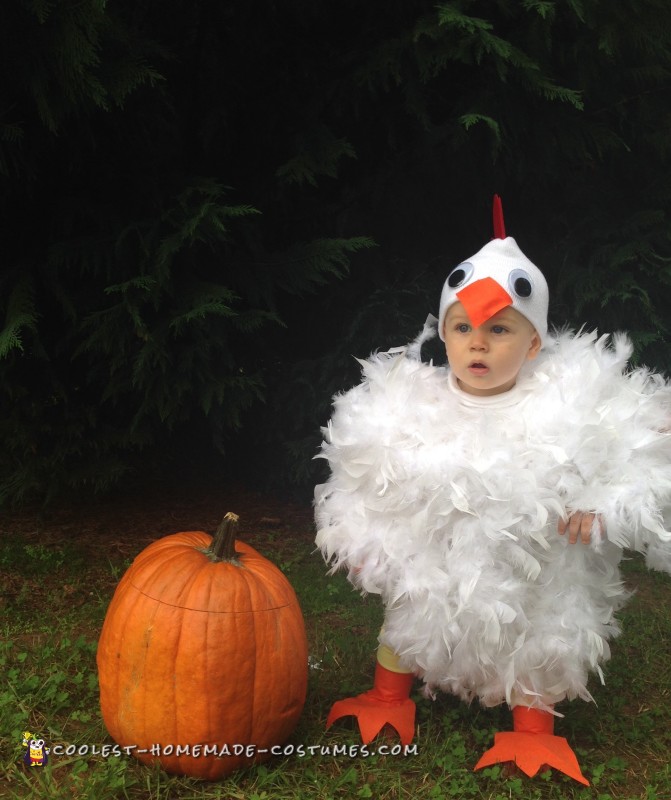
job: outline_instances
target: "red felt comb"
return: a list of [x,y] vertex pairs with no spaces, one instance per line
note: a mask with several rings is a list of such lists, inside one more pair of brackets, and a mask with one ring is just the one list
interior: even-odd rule
[[501,200],[500,196],[495,194],[493,200],[493,220],[494,238],[502,239],[506,239],[505,227]]

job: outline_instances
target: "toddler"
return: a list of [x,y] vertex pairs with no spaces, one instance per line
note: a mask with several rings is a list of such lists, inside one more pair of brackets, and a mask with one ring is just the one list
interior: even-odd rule
[[671,503],[670,388],[661,376],[627,366],[633,349],[627,337],[568,332],[547,333],[548,288],[542,273],[505,234],[499,202],[495,199],[495,238],[448,274],[439,303],[438,333],[445,343],[448,367],[439,367],[419,361],[420,346],[431,334],[431,325],[407,348],[371,356],[363,365],[363,383],[336,398],[320,456],[329,460],[331,478],[315,490],[316,541],[333,570],[346,568],[351,582],[363,592],[381,595],[385,609],[374,686],[369,692],[335,703],[326,723],[354,714],[366,744],[387,724],[394,726],[405,744],[414,737],[414,702],[408,697],[415,677],[422,679],[427,696],[441,690],[489,706],[505,703],[512,709],[513,731],[496,734],[494,745],[475,767],[513,761],[530,776],[547,764],[587,784],[567,740],[552,734],[557,703],[576,698],[591,700],[587,676],[594,671],[603,681],[602,664],[610,657],[609,640],[620,632],[615,614],[628,598],[617,569],[624,547],[644,552],[649,566],[671,572],[671,535],[663,516]]

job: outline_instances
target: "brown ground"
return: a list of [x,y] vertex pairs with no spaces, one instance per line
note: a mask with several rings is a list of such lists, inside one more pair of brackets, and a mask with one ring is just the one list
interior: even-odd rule
[[[0,542],[19,541],[25,544],[40,544],[47,548],[61,549],[84,560],[90,581],[99,581],[94,588],[103,592],[114,587],[120,576],[114,576],[109,569],[110,563],[121,569],[153,540],[178,531],[199,530],[213,533],[226,512],[232,511],[239,515],[239,538],[253,546],[276,563],[286,557],[296,545],[314,541],[312,510],[309,503],[300,504],[266,493],[262,494],[237,487],[202,485],[136,490],[114,497],[81,499],[77,502],[55,504],[44,510],[30,507],[0,514]],[[2,570],[0,563],[0,612],[20,596],[29,602],[33,596],[37,605],[51,587],[48,574],[20,575]],[[59,586],[58,590],[70,606],[88,601],[88,591],[79,582]]]

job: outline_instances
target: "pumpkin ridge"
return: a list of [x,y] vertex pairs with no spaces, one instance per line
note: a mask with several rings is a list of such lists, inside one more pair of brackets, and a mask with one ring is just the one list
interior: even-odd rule
[[[143,588],[149,584],[154,586],[154,591],[158,593],[165,591],[165,586],[155,586],[165,574],[171,574],[179,567],[179,573],[189,576],[189,581],[192,582],[193,576],[192,552],[196,548],[186,547],[182,548],[173,543],[170,548],[158,547],[158,541],[153,543],[134,560],[125,576],[131,586],[149,596]],[[138,574],[141,578],[142,586],[136,583]],[[180,591],[184,591],[185,583],[181,587]]]
[[[245,741],[259,741],[255,735],[257,722],[259,702],[261,696],[257,689],[257,676],[260,665],[264,670],[267,666],[266,662],[259,665],[258,653],[259,649],[258,645],[259,627],[261,623],[258,617],[254,617],[254,634],[251,638],[252,651],[250,655],[250,661],[253,666],[250,689],[251,697],[251,711],[246,720],[247,724],[242,735]],[[241,572],[241,576],[238,582],[235,603],[239,604],[240,591],[243,587],[246,591],[245,605],[251,604],[255,596],[255,586],[251,583],[258,584],[258,577],[254,575],[250,576],[246,572]]]

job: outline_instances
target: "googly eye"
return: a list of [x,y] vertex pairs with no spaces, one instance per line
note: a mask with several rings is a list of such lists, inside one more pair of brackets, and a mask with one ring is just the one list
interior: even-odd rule
[[447,281],[447,285],[451,288],[455,289],[464,284],[473,275],[473,265],[469,262],[464,262],[452,270],[448,276]]
[[521,269],[515,269],[510,273],[508,281],[510,289],[520,298],[527,298],[531,296],[533,287],[531,279],[528,273]]

